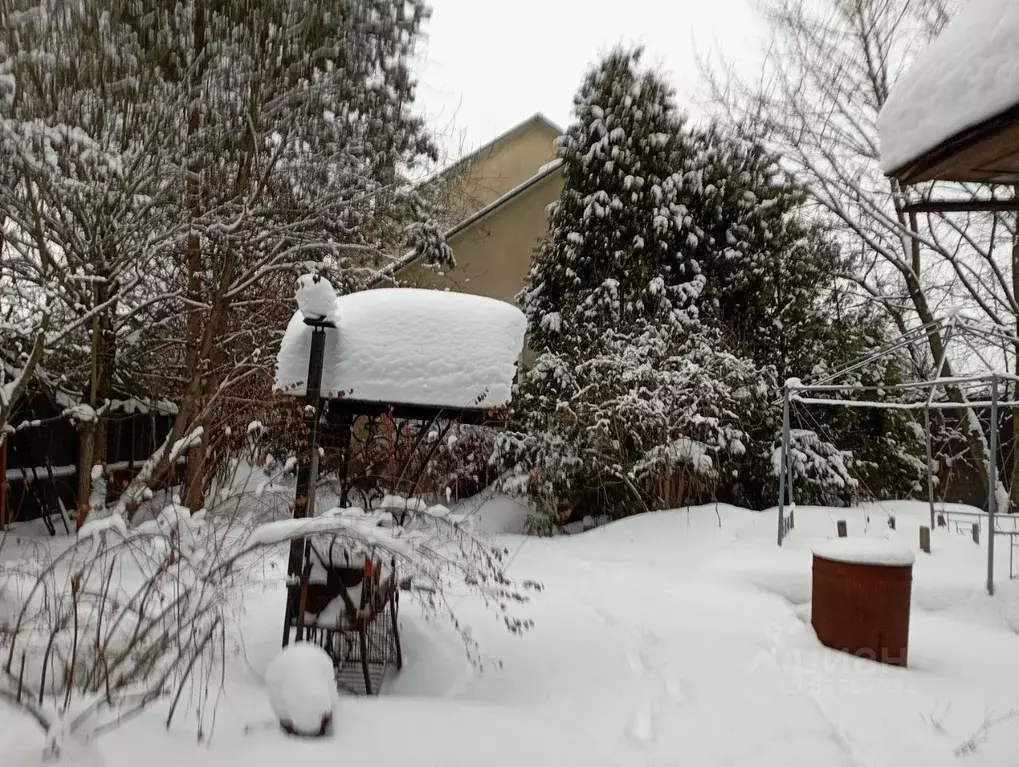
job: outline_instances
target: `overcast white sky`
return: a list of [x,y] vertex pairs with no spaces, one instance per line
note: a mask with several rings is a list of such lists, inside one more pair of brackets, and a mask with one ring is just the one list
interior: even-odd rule
[[766,32],[750,0],[511,0],[431,0],[433,11],[418,72],[420,102],[435,129],[447,137],[447,149],[455,154],[477,147],[538,110],[563,126],[569,119],[572,96],[589,64],[615,43],[644,43],[647,61],[667,70],[687,111],[696,115],[695,99],[701,82],[696,56],[714,53],[736,62],[740,69],[749,72],[758,64]]

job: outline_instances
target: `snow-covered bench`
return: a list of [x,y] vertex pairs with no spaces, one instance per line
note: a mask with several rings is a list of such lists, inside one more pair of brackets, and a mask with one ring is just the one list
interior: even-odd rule
[[377,694],[385,674],[393,665],[398,671],[402,666],[402,649],[398,630],[399,590],[398,572],[395,557],[386,562],[371,551],[350,549],[348,539],[330,535],[321,535],[309,541],[307,562],[299,582],[291,585],[291,597],[299,606],[292,621],[298,638],[320,645],[333,661],[338,686],[349,691]]

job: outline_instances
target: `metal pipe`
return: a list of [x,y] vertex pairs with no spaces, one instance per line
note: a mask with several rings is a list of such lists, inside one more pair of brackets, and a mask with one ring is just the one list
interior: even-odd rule
[[311,409],[309,434],[310,462],[306,516],[314,517],[316,490],[319,463],[318,434],[322,408],[321,385],[324,365],[325,329],[319,325],[313,329],[309,369],[307,400]]
[[777,534],[777,542],[780,547],[783,543],[784,529],[784,512],[786,476],[789,447],[790,427],[789,421],[790,391],[786,385],[783,396],[783,409],[782,432],[779,467],[778,529]]
[[[848,400],[829,400],[795,396],[794,401],[801,404],[810,405],[849,407],[912,411],[917,411],[929,407],[934,410],[960,410],[991,407],[991,401],[969,401],[964,403],[946,402],[932,402],[929,406],[923,402],[911,403],[898,403]],[[1019,400],[1011,400],[1007,401],[999,401],[998,406],[1003,407],[1019,407]]]
[[932,531],[936,529],[935,522],[934,490],[933,473],[933,464],[931,434],[931,427],[930,410],[928,406],[925,410],[926,453],[927,463],[927,474],[928,494],[930,521],[930,528]]
[[994,547],[996,527],[995,523],[997,479],[998,418],[998,391],[997,376],[992,376],[989,453],[988,460],[988,513],[989,527],[987,537],[988,553],[987,576],[987,586],[988,594],[994,596]]
[[[306,319],[306,324],[313,325],[306,391],[306,417],[309,422],[309,437],[310,457],[308,473],[299,472],[294,508],[294,519],[298,519],[313,516],[319,460],[318,449],[318,428],[322,410],[321,387],[324,364],[325,342],[325,331],[327,324],[310,322]],[[286,604],[282,646],[288,646],[290,639],[290,624],[299,605],[294,603],[296,595],[289,589],[291,579],[301,577],[304,566],[306,538],[296,538],[291,541],[288,563],[288,594]],[[302,638],[299,631],[298,640]]]

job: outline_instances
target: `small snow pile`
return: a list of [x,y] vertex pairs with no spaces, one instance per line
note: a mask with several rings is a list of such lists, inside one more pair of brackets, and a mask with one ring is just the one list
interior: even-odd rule
[[[337,327],[326,331],[325,356],[322,384],[324,396],[383,403],[464,408],[494,408],[508,403],[527,324],[520,310],[508,303],[480,296],[429,290],[399,288],[371,290],[335,298],[331,316]],[[280,348],[275,386],[277,390],[296,396],[304,396],[313,329],[304,323],[304,309],[295,313],[288,326]],[[325,309],[324,301],[315,309]]]
[[166,537],[176,541],[177,546],[183,556],[194,562],[199,554],[199,545],[201,530],[204,524],[205,511],[201,510],[193,514],[189,508],[177,503],[170,503],[161,510],[157,517],[156,522],[159,531]]
[[814,555],[831,561],[846,563],[893,566],[912,566],[915,560],[915,555],[910,549],[885,539],[863,538],[836,538],[817,545],[813,549]]
[[306,736],[324,736],[332,723],[336,700],[335,676],[332,663],[325,651],[317,645],[306,642],[298,642],[285,648],[269,664],[266,671],[266,681],[269,692],[269,702],[283,729],[289,733]]
[[329,281],[319,275],[305,274],[298,279],[298,287],[296,295],[299,310],[304,317],[311,319],[321,319],[330,318],[336,307],[336,293]]
[[891,90],[877,121],[880,136],[882,169],[887,173],[896,171],[964,130],[995,116],[1019,103],[1019,58],[1016,54],[1016,41],[1019,36],[1019,3],[1014,0],[969,0],[941,34],[898,80]]

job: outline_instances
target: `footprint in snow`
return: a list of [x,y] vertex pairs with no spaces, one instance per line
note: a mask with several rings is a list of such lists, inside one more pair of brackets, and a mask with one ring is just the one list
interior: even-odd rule
[[656,714],[650,700],[644,700],[634,712],[628,727],[628,735],[633,742],[641,746],[647,746],[655,742],[656,724]]

